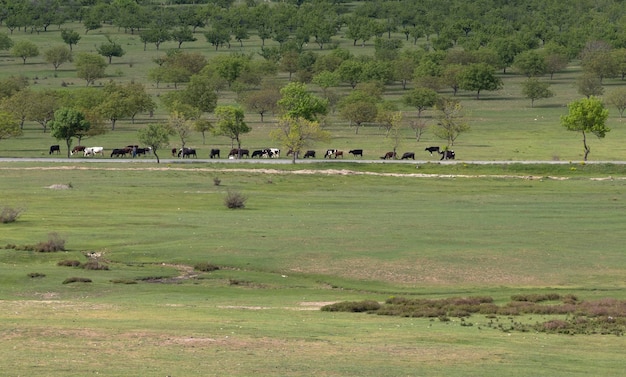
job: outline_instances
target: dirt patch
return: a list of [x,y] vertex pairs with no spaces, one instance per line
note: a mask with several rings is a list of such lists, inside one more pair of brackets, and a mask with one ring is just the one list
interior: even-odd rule
[[45,188],[56,190],[68,190],[72,188],[70,185],[64,184],[55,184],[48,186]]

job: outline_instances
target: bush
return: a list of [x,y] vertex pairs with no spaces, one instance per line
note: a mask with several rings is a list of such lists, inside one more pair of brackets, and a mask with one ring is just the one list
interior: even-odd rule
[[341,302],[324,306],[320,309],[323,311],[340,312],[372,312],[376,311],[382,307],[377,301],[369,300],[363,300],[365,301]]
[[245,201],[246,203],[247,199],[245,196],[238,192],[234,191],[229,191],[224,201],[224,205],[225,204],[227,208],[234,209],[241,209],[245,208]]
[[76,260],[64,260],[57,262],[58,267],[59,266],[63,266],[74,267],[80,266],[80,261]]
[[76,277],[72,277],[65,279],[62,284],[76,283],[74,282],[91,283],[92,281],[92,280],[88,278]]
[[219,186],[221,183],[221,179],[217,177],[214,177],[213,180],[213,182],[215,186]]
[[7,207],[3,207],[0,211],[0,223],[10,223],[14,222],[19,218],[23,211],[22,209],[16,208]]
[[46,275],[42,273],[38,273],[35,272],[27,274],[28,277],[33,278],[42,278],[46,276]]
[[115,279],[110,281],[113,283],[116,284],[137,284],[137,281],[130,279]]
[[91,260],[82,265],[83,268],[87,270],[109,270],[109,269],[108,265],[102,264],[97,261],[93,260]]
[[202,263],[198,263],[194,266],[194,270],[205,272],[209,272],[217,270],[219,270],[219,267],[207,262],[200,262]]
[[65,251],[65,240],[60,237],[57,233],[50,233],[48,236],[48,242],[41,242],[34,246],[34,251],[41,252],[48,252]]

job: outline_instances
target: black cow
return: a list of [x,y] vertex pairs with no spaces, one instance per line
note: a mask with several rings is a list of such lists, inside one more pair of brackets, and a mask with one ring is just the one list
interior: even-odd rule
[[111,154],[110,157],[123,157],[130,152],[126,149],[128,148],[115,148],[117,149],[113,149]]
[[454,160],[455,158],[455,152],[452,150],[447,150],[443,151],[440,151],[441,156],[440,160],[447,160],[449,159]]
[[251,158],[255,158],[256,157],[260,158],[263,157],[264,153],[264,151],[262,150],[254,150],[252,153]]
[[196,150],[191,148],[184,148],[178,151],[178,157],[181,157],[181,153],[182,154],[182,158],[189,158],[193,155],[196,159],[197,157]]
[[362,157],[363,155],[363,150],[361,149],[354,149],[356,150],[351,150],[348,152],[354,156],[354,157],[358,156]]
[[415,160],[415,153],[411,152],[406,152],[402,155],[401,159],[403,160],[407,159],[411,159]]
[[425,148],[425,151],[431,152],[430,153],[432,157],[433,153],[433,152],[440,153],[440,147],[436,146],[433,146]]
[[314,150],[309,150],[305,153],[304,158],[315,158],[316,156],[316,154]]
[[151,148],[149,147],[145,147],[147,148],[136,148],[136,155],[145,155],[151,152]]
[[228,157],[231,158],[241,158],[245,156],[248,157],[250,157],[249,152],[249,150],[245,149],[239,149],[235,148],[230,150]]
[[385,160],[390,159],[395,159],[396,157],[396,153],[394,152],[387,152],[384,156],[380,157],[380,158]]
[[172,157],[176,157],[176,156],[178,152],[179,151],[175,148],[173,148],[172,147],[171,152]]
[[220,158],[220,150],[218,149],[211,149],[210,153],[210,157],[211,159],[216,158]]
[[49,154],[53,154],[55,151],[58,154],[60,154],[60,145],[51,145],[49,149]]

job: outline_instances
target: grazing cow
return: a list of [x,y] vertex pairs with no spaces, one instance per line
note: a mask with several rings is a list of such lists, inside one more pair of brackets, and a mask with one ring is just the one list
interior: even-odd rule
[[360,156],[362,159],[363,154],[363,150],[361,149],[356,149],[354,150],[350,150],[349,153],[353,155],[355,157]]
[[85,148],[84,146],[75,146],[72,150],[70,154],[73,155],[76,153],[80,152],[84,152]]
[[49,149],[49,155],[54,153],[55,151],[58,154],[60,154],[60,145],[51,145]]
[[239,149],[235,148],[230,150],[228,157],[230,158],[241,158],[245,156],[248,157],[250,157],[249,152],[249,150],[245,149]]
[[304,156],[304,158],[315,158],[316,156],[316,154],[314,150],[307,150]]
[[151,147],[147,147],[143,148],[136,148],[136,155],[145,155],[151,153]]
[[328,150],[327,150],[325,155],[324,158],[328,157],[329,158],[333,157],[333,155],[335,159],[339,156],[341,156],[343,159],[343,151],[338,150],[334,149],[330,149]]
[[433,152],[440,153],[440,147],[436,146],[433,146],[425,148],[425,151],[431,152],[430,153],[432,157],[433,153]]
[[172,157],[176,157],[178,152],[177,148],[173,148],[172,147],[171,152]]
[[220,158],[220,149],[211,149],[210,153],[210,157],[211,159],[216,158]]
[[84,149],[84,155],[85,157],[90,156],[94,156],[97,154],[99,154],[103,156],[103,152],[104,148],[102,147],[89,147]]
[[254,150],[252,153],[251,158],[255,158],[255,157],[259,158],[263,157],[264,153],[264,151],[262,150]]
[[128,148],[117,148],[113,149],[111,154],[110,157],[123,157],[130,152],[126,149]]
[[276,148],[267,148],[266,150],[270,158],[279,158],[280,156],[280,149]]
[[440,151],[441,156],[440,160],[447,160],[449,159],[454,160],[455,158],[455,152],[452,150],[447,150],[443,151]]
[[177,156],[180,157],[182,153],[182,158],[189,158],[193,155],[196,159],[197,157],[196,150],[192,148],[182,148],[184,149],[180,149]]
[[415,153],[413,152],[406,152],[402,155],[401,159],[403,160],[407,159],[411,159],[415,160]]
[[385,160],[390,159],[395,159],[396,157],[396,153],[394,152],[387,152],[384,156],[380,157],[380,158]]

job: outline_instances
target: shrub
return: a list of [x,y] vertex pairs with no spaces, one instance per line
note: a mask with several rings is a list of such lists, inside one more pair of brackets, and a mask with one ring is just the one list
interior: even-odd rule
[[82,265],[83,268],[87,270],[109,270],[109,269],[108,265],[106,265],[94,260],[91,260]]
[[137,284],[137,281],[130,279],[115,279],[110,281],[113,283],[116,284]]
[[33,278],[42,278],[46,276],[45,274],[41,273],[32,272],[32,273],[27,274],[28,277]]
[[48,242],[41,242],[34,246],[34,251],[41,252],[48,252],[65,251],[65,240],[60,237],[57,233],[53,232],[48,235]]
[[81,263],[77,260],[64,260],[57,262],[58,267],[59,266],[63,266],[74,267],[80,266]]
[[327,305],[321,308],[322,311],[349,312],[373,312],[378,310],[381,306],[378,302],[371,300],[365,300],[363,301],[343,302]]
[[87,283],[91,283],[92,281],[92,280],[88,278],[76,277],[72,277],[65,279],[63,282],[63,284],[68,284],[78,282]]
[[14,222],[19,218],[23,211],[23,209],[8,207],[3,207],[0,211],[0,222],[3,223],[10,223]]
[[201,263],[197,263],[194,267],[194,270],[205,272],[210,272],[212,271],[219,270],[219,267],[210,263],[206,262],[199,262]]
[[224,201],[224,205],[225,204],[227,208],[234,209],[241,209],[245,208],[245,203],[247,199],[244,195],[236,191],[229,191]]
[[221,179],[217,177],[214,177],[213,180],[213,182],[215,186],[219,186],[221,183]]

